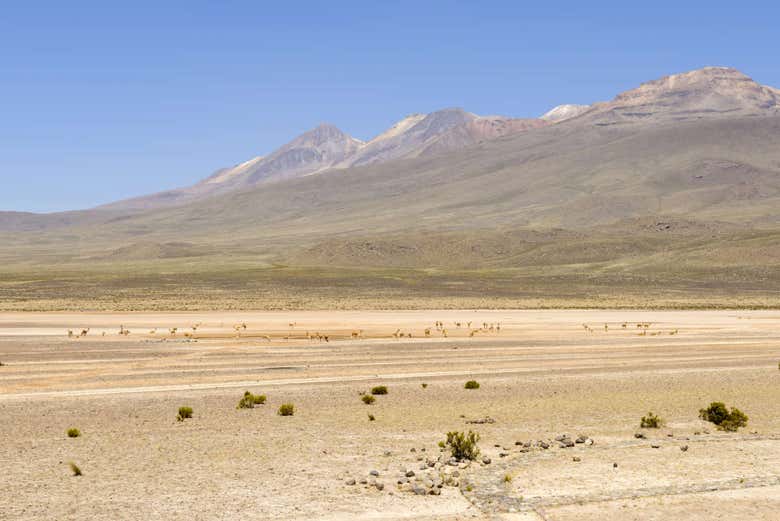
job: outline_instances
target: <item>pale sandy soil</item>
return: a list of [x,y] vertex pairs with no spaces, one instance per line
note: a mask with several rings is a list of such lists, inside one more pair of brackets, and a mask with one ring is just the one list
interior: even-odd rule
[[[0,415],[3,433],[0,519],[284,519],[372,520],[543,519],[554,521],[613,519],[776,519],[780,506],[780,312],[480,311],[418,311],[404,312],[186,313],[156,314],[0,313]],[[450,429],[479,431],[481,451],[493,459],[490,465],[476,464],[464,471],[464,489],[445,487],[441,496],[416,496],[395,487],[401,468],[419,468],[421,454],[439,456],[438,443]],[[738,406],[750,416],[748,429],[723,434],[697,418],[697,410],[715,399]],[[521,452],[514,442],[550,438],[562,433],[591,435],[594,446]],[[667,426],[635,440],[639,418],[650,409],[666,418]],[[249,411],[234,408],[244,390],[267,394],[269,403]],[[345,485],[345,479],[367,477],[371,469],[379,470],[385,490]],[[366,407],[358,394],[377,384],[387,384],[390,393]],[[468,336],[467,322],[501,324],[501,330]],[[174,417],[180,404],[193,406],[195,418],[179,423]],[[297,411],[291,418],[275,415],[279,404],[292,401]],[[423,329],[444,320],[448,338],[434,328],[426,339]],[[67,462],[77,462],[85,475],[72,478]],[[467,419],[494,417],[494,424],[467,425]],[[329,342],[305,339],[305,332],[329,335]],[[479,391],[462,389],[468,378],[481,382]],[[651,322],[648,335],[640,337],[636,322]],[[81,428],[81,438],[67,439],[66,428]],[[91,328],[85,338],[67,338],[68,328],[76,333]],[[363,329],[363,339],[350,340],[351,332]],[[392,338],[398,328],[414,338]],[[247,324],[237,339],[233,325]],[[180,328],[175,338],[166,333],[171,326]],[[119,337],[120,324],[132,333]]]

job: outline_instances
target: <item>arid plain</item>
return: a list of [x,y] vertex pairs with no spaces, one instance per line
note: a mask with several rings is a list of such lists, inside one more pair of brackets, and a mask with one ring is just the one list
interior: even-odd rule
[[[552,521],[603,519],[775,519],[780,507],[780,313],[775,311],[449,311],[149,313],[0,313],[0,413],[4,441],[0,446],[2,519],[428,519],[540,519]],[[469,465],[451,466],[437,444],[453,430],[478,432],[481,457]],[[750,416],[747,428],[724,434],[698,418],[698,410],[714,400],[738,407]],[[235,408],[244,391],[267,395],[267,402],[252,409]],[[661,429],[639,429],[639,420],[651,410],[667,420]],[[435,495],[417,495],[412,488],[426,480],[446,482]],[[389,389],[371,405],[362,403],[361,394],[380,384]],[[563,435],[593,440],[564,449],[554,438]],[[181,422],[175,418],[180,405],[193,407],[193,417]],[[276,411],[283,402],[295,404],[294,416],[280,417]],[[467,379],[479,381],[480,389],[463,389]],[[77,463],[84,475],[73,476],[68,462]],[[65,431],[76,426],[82,433],[70,439]]]

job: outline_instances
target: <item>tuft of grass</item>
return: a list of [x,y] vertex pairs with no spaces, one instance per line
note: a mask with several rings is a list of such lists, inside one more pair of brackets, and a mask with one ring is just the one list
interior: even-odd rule
[[512,477],[510,474],[505,474],[503,478],[503,481],[506,483],[511,483],[513,478]]
[[712,402],[709,407],[699,410],[699,417],[704,420],[715,424],[719,430],[731,432],[736,432],[739,428],[747,425],[748,420],[748,416],[738,409],[733,406],[729,411],[723,402]]
[[373,404],[376,400],[374,396],[370,395],[363,395],[362,398],[361,398],[364,404],[369,405]]
[[188,418],[192,418],[193,414],[193,409],[188,406],[183,406],[178,409],[177,421],[181,422]]
[[239,409],[250,408],[248,409],[254,408],[255,405],[263,405],[266,401],[266,395],[253,395],[250,391],[245,391],[244,395],[239,402],[236,408]]
[[290,416],[294,415],[294,405],[290,403],[286,403],[288,404],[282,404],[279,408],[277,413],[281,416]]
[[82,472],[80,468],[73,462],[69,462],[69,466],[72,472],[73,476],[82,476]]
[[468,433],[454,431],[447,434],[445,445],[449,447],[453,457],[458,460],[474,460],[479,456],[480,451],[476,443],[480,440],[479,434],[469,430]]
[[69,428],[66,432],[68,437],[72,438],[76,438],[81,436],[81,431],[77,428]]
[[388,394],[388,390],[386,386],[376,386],[371,389],[371,394],[374,395],[384,395]]
[[465,383],[464,388],[467,389],[478,389],[480,388],[480,384],[476,381],[474,380],[470,380]]
[[662,427],[665,423],[663,419],[658,416],[653,414],[652,412],[648,412],[647,416],[643,416],[640,421],[640,428],[658,428]]
[[369,421],[375,421],[375,416],[372,414],[368,414],[368,417]]

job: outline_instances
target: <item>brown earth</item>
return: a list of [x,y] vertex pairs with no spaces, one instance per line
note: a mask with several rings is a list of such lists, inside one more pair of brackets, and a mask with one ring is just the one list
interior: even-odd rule
[[[780,397],[780,312],[764,311],[449,311],[204,313],[4,313],[0,315],[0,409],[3,425],[0,519],[428,519],[543,519],[554,521],[581,519],[775,519],[780,503],[780,419],[776,413]],[[395,486],[402,468],[418,470],[421,456],[439,456],[438,443],[448,431],[470,429],[481,434],[480,448],[493,462],[464,468],[461,487],[444,487],[441,496],[416,496]],[[738,407],[750,416],[748,428],[725,434],[697,418],[697,411],[716,399]],[[562,433],[592,436],[595,445],[522,452],[515,442],[553,438]],[[636,440],[639,418],[651,410],[664,417],[667,425]],[[235,409],[244,390],[268,395],[268,403],[251,410]],[[387,385],[390,393],[366,407],[358,395],[376,385]],[[385,489],[345,484],[348,478],[368,478],[374,468]],[[177,423],[176,410],[184,404],[194,408],[194,418]],[[284,402],[295,403],[295,416],[279,417],[275,410]],[[495,327],[469,337],[468,321],[474,330],[486,323]],[[84,476],[72,478],[67,463],[79,464]],[[88,329],[85,338],[67,337],[67,330]],[[64,430],[78,426],[83,436],[69,439]],[[479,380],[480,390],[464,390],[464,381]],[[447,337],[433,326],[436,320],[444,321]],[[495,423],[467,424],[489,416]],[[398,329],[414,338],[393,338]],[[329,338],[308,340],[307,332]],[[645,335],[636,323],[650,323]],[[120,337],[120,325],[131,332]]]

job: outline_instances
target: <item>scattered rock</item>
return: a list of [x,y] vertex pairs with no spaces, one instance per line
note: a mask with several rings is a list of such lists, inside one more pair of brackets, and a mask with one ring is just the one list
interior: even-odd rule
[[407,470],[405,474],[406,477],[413,477],[415,476],[415,472],[414,471],[410,469],[411,470]]
[[487,456],[483,456],[482,461],[483,464],[487,465],[491,463],[491,459]]
[[368,483],[368,480],[365,478],[361,478],[363,479],[360,479],[359,483],[364,485]]
[[587,446],[592,446],[594,444],[594,440],[591,438],[589,438],[583,443]]
[[689,445],[684,445],[680,447],[680,450],[683,452],[687,452],[689,447],[687,446]]
[[581,435],[575,440],[575,443],[579,444],[583,444],[589,439],[587,436]]
[[580,462],[581,460],[581,458],[576,456],[571,459],[575,462]]
[[651,444],[651,448],[656,449],[660,448],[660,445],[658,444]]
[[549,449],[550,445],[545,441],[541,440],[536,444],[543,449]]
[[374,485],[375,486],[377,490],[381,491],[383,490],[385,486],[384,485],[382,482],[377,481]]
[[638,432],[634,434],[634,437],[637,439],[646,439],[646,435],[644,433]]
[[497,421],[496,420],[490,417],[486,417],[479,419],[467,420],[466,423],[469,424],[493,424]]
[[377,477],[380,475],[378,471],[376,470],[371,470],[369,474],[372,476]]
[[412,492],[417,495],[426,495],[426,490],[422,487],[418,485],[414,485],[412,489]]
[[345,484],[351,486],[355,485],[356,484],[356,480],[351,478],[347,480],[346,480]]
[[560,448],[569,448],[574,446],[576,444],[569,438],[564,438],[560,440],[558,440]]
[[614,462],[616,463],[613,463],[613,468],[618,468],[618,463]]

